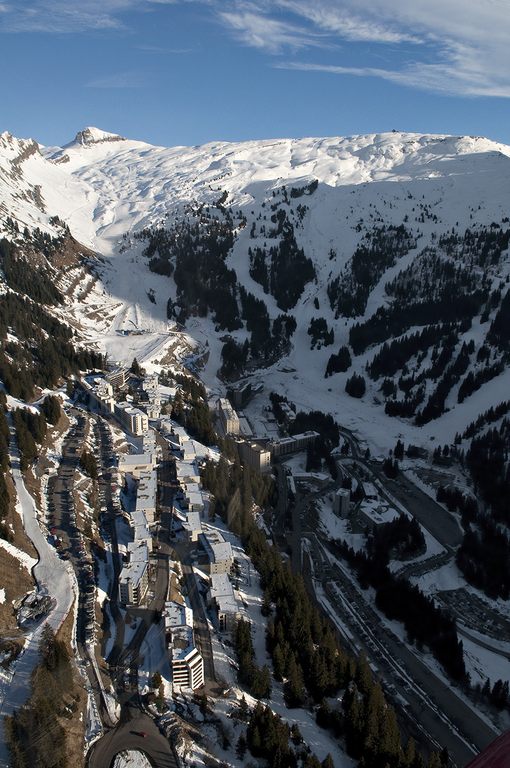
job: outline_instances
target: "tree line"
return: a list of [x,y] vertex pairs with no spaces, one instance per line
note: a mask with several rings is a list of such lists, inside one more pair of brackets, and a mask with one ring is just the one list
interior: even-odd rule
[[179,385],[172,404],[172,418],[184,427],[189,433],[193,437],[206,445],[214,445],[217,441],[217,436],[212,423],[212,419],[207,400],[207,393],[204,386],[193,377],[184,375],[176,374],[174,378]]
[[331,307],[335,313],[335,317],[355,317],[364,314],[370,292],[375,286],[388,268],[394,266],[397,259],[404,255],[415,246],[416,242],[409,231],[402,225],[396,227],[392,225],[387,226],[383,225],[365,233],[363,242],[359,244],[343,272],[331,281],[327,289]]
[[[63,378],[81,371],[105,366],[103,356],[90,350],[75,347],[73,343],[74,334],[71,328],[50,315],[41,305],[13,293],[8,293],[3,296],[0,305],[0,376],[9,394],[27,401],[33,397],[36,386],[43,388],[52,388]],[[17,342],[7,341],[8,332],[16,336]]]
[[68,768],[69,762],[65,721],[72,717],[77,708],[78,695],[74,692],[74,680],[70,658],[64,643],[55,636],[52,629],[47,624],[42,633],[39,649],[39,662],[31,676],[31,694],[27,702],[11,716],[5,717],[5,736],[11,755],[11,768],[28,768],[32,766],[50,766],[54,768]]
[[418,647],[428,646],[433,654],[442,665],[451,678],[458,681],[466,681],[467,675],[463,655],[462,641],[458,639],[455,621],[448,612],[436,606],[432,598],[427,597],[416,585],[412,585],[407,580],[393,575],[389,569],[386,553],[380,552],[369,555],[361,551],[356,551],[344,541],[336,541],[336,551],[354,567],[362,587],[372,586],[376,592],[376,605],[391,620],[397,620],[403,623],[410,642],[416,643]]
[[[308,594],[301,576],[293,573],[254,522],[251,512],[253,501],[267,505],[271,497],[269,480],[260,476],[256,482],[254,472],[234,462],[231,466],[223,456],[217,464],[208,461],[202,473],[202,481],[214,496],[214,511],[225,516],[230,499],[236,492],[243,498],[244,513],[235,518],[234,530],[242,537],[243,545],[259,574],[264,595],[263,609],[268,617],[266,644],[272,659],[274,677],[283,680],[285,699],[289,707],[316,703],[326,709],[325,699],[343,690],[342,704],[328,723],[336,722],[336,734],[345,742],[349,754],[372,768],[419,768],[424,764],[411,742],[406,751],[402,747],[394,711],[387,703],[364,658],[354,659],[339,647],[334,631],[329,623],[315,607]],[[295,765],[295,756],[288,744],[288,731],[277,739],[279,748],[268,757],[271,765]],[[248,745],[255,756],[262,756],[260,741],[256,734],[247,736]],[[247,635],[248,629],[244,626],[242,646],[249,665],[251,650]],[[258,708],[258,719],[262,711]]]

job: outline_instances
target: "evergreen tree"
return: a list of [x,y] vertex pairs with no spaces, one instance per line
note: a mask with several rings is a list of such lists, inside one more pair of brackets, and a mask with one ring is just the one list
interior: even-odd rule
[[366,389],[366,383],[364,378],[362,375],[354,374],[349,378],[347,380],[345,386],[345,391],[351,396],[357,398],[362,398],[365,393]]
[[246,753],[247,747],[247,742],[245,737],[242,733],[237,741],[236,750],[236,754],[239,759],[243,760]]
[[284,688],[284,695],[287,706],[291,708],[302,706],[306,698],[306,694],[302,669],[294,654],[291,654],[289,662],[287,678]]
[[138,377],[142,377],[144,374],[143,370],[139,364],[136,357],[134,357],[131,365],[130,370],[133,374],[134,375]]

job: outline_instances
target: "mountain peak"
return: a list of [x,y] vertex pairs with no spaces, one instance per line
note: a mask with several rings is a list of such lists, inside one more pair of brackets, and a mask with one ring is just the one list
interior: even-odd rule
[[116,134],[111,133],[92,126],[90,126],[85,128],[77,133],[73,143],[76,144],[80,144],[86,146],[107,142],[125,141],[126,139]]

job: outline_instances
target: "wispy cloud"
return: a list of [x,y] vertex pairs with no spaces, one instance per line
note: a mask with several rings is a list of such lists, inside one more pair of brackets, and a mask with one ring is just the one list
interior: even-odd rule
[[[0,0],[0,30],[7,32],[51,32],[55,33],[124,30],[129,20],[127,13],[156,12],[167,5],[169,15],[175,11],[171,6],[194,4],[199,14],[218,20],[237,42],[272,56],[285,55],[289,62],[277,64],[292,69],[379,78],[415,88],[464,96],[487,96],[510,97],[510,70],[508,66],[508,42],[510,38],[510,17],[507,0],[356,0]],[[386,67],[374,66],[374,48],[379,54],[387,51],[392,63]],[[184,39],[181,48],[166,52],[184,53],[195,44]],[[356,46],[356,60],[363,65],[352,67],[352,46]],[[316,62],[309,62],[313,52]],[[146,47],[147,51],[164,52]]]
[[142,76],[138,73],[134,72],[125,72],[121,73],[115,73],[102,76],[93,79],[85,84],[85,87],[89,88],[104,89],[127,89],[144,87],[145,83]]
[[85,0],[79,3],[72,3],[65,0],[36,0],[20,6],[7,5],[6,11],[0,19],[0,30],[7,32],[39,32],[62,33],[104,29],[108,30],[122,28],[122,23],[118,15],[133,6],[132,0]]
[[492,77],[485,72],[481,66],[476,70],[471,66],[467,72],[465,66],[457,67],[454,62],[447,64],[440,64],[412,63],[399,70],[374,67],[356,67],[308,62],[288,61],[276,63],[274,68],[302,71],[318,72],[359,77],[374,77],[412,88],[450,95],[477,96],[488,96],[504,98],[510,98],[510,80],[504,73]]
[[410,42],[417,43],[422,42],[418,37],[400,29],[394,24],[388,24],[351,13],[348,9],[342,8],[337,4],[316,0],[312,3],[305,0],[276,0],[279,6],[310,22],[319,29],[337,36],[344,40],[368,42],[395,43]]
[[[398,52],[400,44],[407,44],[402,49],[399,66],[391,68],[365,66],[351,67],[346,57],[339,61],[330,63],[291,62],[279,65],[287,68],[365,77],[375,77],[419,89],[462,96],[490,96],[510,98],[510,72],[508,68],[508,41],[510,37],[510,17],[506,0],[481,0],[477,3],[466,0],[318,0],[311,6],[303,0],[276,0],[278,4],[309,20],[314,27],[328,30],[346,40],[388,43]],[[408,43],[422,43],[421,47],[415,49],[410,60],[408,49]]]
[[125,29],[123,15],[129,11],[146,12],[159,6],[170,6],[179,4],[188,0],[16,0],[15,4],[0,2],[0,31],[13,33],[20,32],[74,33],[102,29],[110,30]]
[[218,15],[221,21],[235,33],[237,38],[246,45],[264,50],[274,54],[279,52],[286,48],[296,50],[325,44],[318,32],[289,22],[276,19],[257,11],[252,4],[240,9],[225,11],[220,11]]

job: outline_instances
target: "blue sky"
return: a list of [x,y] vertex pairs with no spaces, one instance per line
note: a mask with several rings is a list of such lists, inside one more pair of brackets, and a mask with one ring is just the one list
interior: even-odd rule
[[49,144],[63,144],[88,124],[160,145],[198,144],[219,139],[236,141],[254,138],[345,135],[395,129],[425,132],[484,135],[510,144],[510,16],[506,0],[199,0],[0,0],[0,39],[3,62],[0,86],[2,129]]

